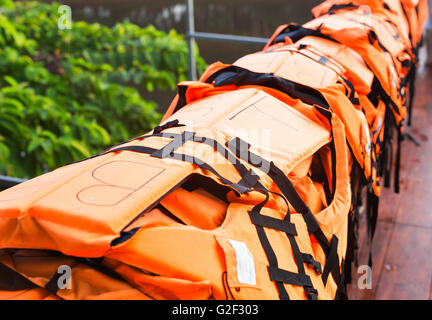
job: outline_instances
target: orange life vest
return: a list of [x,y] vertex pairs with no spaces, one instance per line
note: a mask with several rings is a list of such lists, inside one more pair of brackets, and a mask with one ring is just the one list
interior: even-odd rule
[[[25,182],[0,193],[0,299],[336,299],[345,297],[346,270],[354,259],[354,226],[361,192],[366,186],[368,203],[368,232],[372,240],[375,229],[380,191],[380,176],[388,177],[392,129],[396,127],[400,144],[408,99],[412,94],[408,82],[415,77],[416,51],[425,17],[423,10],[427,1],[327,0],[313,10],[315,19],[303,25],[287,24],[278,28],[262,51],[242,57],[232,64],[214,63],[204,72],[199,81],[182,82],[160,125],[150,132],[105,150],[89,158],[63,167]],[[62,270],[71,271],[71,277],[62,277]],[[363,5],[370,8],[365,18]]]

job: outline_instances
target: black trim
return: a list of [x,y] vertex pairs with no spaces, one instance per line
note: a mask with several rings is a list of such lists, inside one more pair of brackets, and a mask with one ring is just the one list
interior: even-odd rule
[[336,283],[339,284],[340,280],[340,272],[339,268],[340,268],[337,250],[338,246],[338,239],[334,234],[331,240],[331,248],[326,260],[322,275],[322,279],[325,286],[326,285],[328,278],[329,274],[331,273]]
[[[255,225],[257,232],[258,237],[266,256],[269,263],[269,267],[278,268],[278,261],[275,253],[270,243],[263,227],[259,225]],[[248,212],[252,222],[254,216],[259,215],[261,210],[269,198],[269,193],[265,191],[266,197],[264,201],[254,206],[251,211]],[[290,300],[289,296],[284,286],[282,281],[276,280],[275,279],[275,283],[281,300]]]
[[262,86],[278,90],[294,98],[297,98],[310,105],[318,105],[326,109],[330,109],[330,106],[320,91],[311,87],[282,78],[270,73],[257,73],[238,66],[230,66],[216,72],[206,80],[207,84],[213,82],[215,87],[230,85],[244,86],[249,85],[255,85]]
[[58,281],[59,279],[63,274],[56,272],[54,274],[44,287],[46,290],[53,294],[56,294],[59,289],[60,291],[60,288],[58,286]]
[[301,253],[304,263],[305,263],[315,270],[314,271],[319,275],[322,274],[322,267],[319,261],[315,260],[313,256],[311,254]]
[[333,41],[334,42],[341,43],[333,38],[322,33],[318,30],[306,28],[302,26],[295,24],[290,24],[284,29],[283,29],[271,44],[277,44],[275,43],[285,42],[285,38],[288,37],[292,40],[293,44],[294,43],[307,36],[313,36],[322,38]]
[[296,230],[295,225],[288,221],[284,220],[277,219],[269,216],[263,215],[255,211],[251,211],[250,213],[250,217],[253,224],[259,226],[268,228],[284,232],[285,233],[291,235],[297,235],[297,231]]
[[299,273],[295,273],[275,267],[269,265],[268,270],[269,274],[272,281],[277,281],[296,286],[307,286],[312,287],[312,283],[309,276]]
[[186,126],[184,124],[180,124],[178,119],[174,119],[176,120],[169,121],[162,125],[157,126],[153,129],[153,133],[160,133],[165,130],[169,128],[178,127]]
[[16,271],[10,268],[2,263],[0,263],[0,290],[11,291],[16,291],[35,288],[37,287],[35,284],[20,274]]

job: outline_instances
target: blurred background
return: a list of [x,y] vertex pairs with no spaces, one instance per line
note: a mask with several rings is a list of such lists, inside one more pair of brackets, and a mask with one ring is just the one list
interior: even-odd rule
[[[22,178],[31,178],[71,162],[85,158],[116,144],[147,132],[157,125],[175,95],[177,83],[189,79],[189,52],[186,37],[186,2],[182,0],[68,0],[58,1],[0,0],[0,175]],[[311,19],[311,9],[320,2],[316,0],[224,0],[220,1],[200,0],[195,2],[195,31],[269,38],[279,25],[294,22],[301,24]],[[260,50],[263,45],[197,39],[195,53],[197,73],[201,74],[209,64],[218,61],[229,63],[246,54]]]
[[[262,37],[270,37],[274,31],[279,25],[294,22],[301,24],[311,19],[311,9],[322,1],[316,0],[221,0],[216,1],[210,0],[199,0],[194,2],[195,10],[195,25],[196,31]],[[184,35],[186,28],[186,6],[184,0],[97,0],[65,0],[61,3],[69,5],[72,9],[73,20],[83,20],[89,22],[96,22],[106,25],[111,26],[126,19],[139,26],[144,27],[152,23],[158,30],[168,31],[173,28]],[[248,53],[261,49],[261,45],[236,44],[203,40],[198,40],[199,49],[202,56],[208,64],[219,60],[227,63],[231,63],[238,58]]]

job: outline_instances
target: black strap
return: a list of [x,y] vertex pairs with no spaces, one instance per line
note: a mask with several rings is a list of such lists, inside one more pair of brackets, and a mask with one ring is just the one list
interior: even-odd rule
[[[310,299],[314,300],[318,299],[318,293],[306,273],[303,264],[303,255],[309,259],[309,261],[315,261],[311,255],[302,254],[294,237],[297,233],[295,229],[295,225],[290,222],[290,213],[288,212],[283,220],[276,219],[271,217],[264,216],[259,213],[269,198],[269,194],[266,189],[262,189],[261,191],[265,192],[266,196],[265,200],[255,206],[249,213],[252,223],[256,226],[259,238],[262,246],[268,259],[269,263],[268,271],[270,276],[270,279],[276,283],[278,290],[281,299],[290,299],[283,284],[285,283],[297,286],[303,286],[306,296]],[[290,242],[292,248],[295,261],[298,267],[298,274],[279,269],[277,259],[275,254],[264,231],[263,227],[274,229],[285,232]],[[291,226],[287,228],[280,226]]]
[[[294,236],[297,235],[295,225],[290,222],[290,213],[288,212],[283,220],[278,219],[260,214],[259,212],[267,201],[269,197],[265,189],[262,190],[266,193],[266,200],[262,202],[259,206],[257,206],[249,213],[252,223],[257,227],[265,227],[284,232],[287,236],[290,242],[292,248],[295,261],[298,267],[299,274],[306,276],[305,270],[303,265],[304,261],[303,257],[306,257],[308,263],[312,263],[315,268],[318,266],[320,267],[319,263],[315,261],[311,255],[301,253]],[[317,292],[310,281],[310,283],[299,284],[304,288],[306,296],[310,299],[315,300],[318,298]],[[266,254],[269,249],[265,246],[270,246],[267,239],[262,239],[266,233],[262,230],[260,234],[260,239]],[[269,260],[269,268],[277,268],[277,261],[273,258]],[[300,285],[294,283],[289,283],[294,285]],[[272,278],[271,273],[269,278]],[[281,282],[288,283],[288,282],[281,281]],[[269,255],[272,256],[271,252]]]
[[379,201],[379,197],[376,195],[370,190],[368,190],[367,195],[367,206],[366,210],[367,222],[367,228],[369,239],[369,265],[372,266],[372,244],[376,228],[378,215]]
[[48,291],[53,294],[56,294],[59,289],[60,291],[60,289],[58,285],[58,281],[62,274],[56,271],[49,281],[46,283],[45,288]]
[[30,289],[37,287],[35,284],[17,272],[0,262],[0,290],[13,291],[17,291],[21,290]]
[[269,216],[262,215],[256,211],[251,211],[250,216],[251,220],[254,225],[265,227],[284,232],[290,235],[297,235],[297,231],[296,230],[295,225],[288,221],[284,220],[277,219]]
[[321,229],[313,214],[298,194],[291,182],[279,168],[272,162],[270,162],[255,154],[248,150],[250,145],[237,137],[227,143],[228,148],[239,157],[250,164],[258,167],[259,168],[269,168],[269,172],[266,172],[289,202],[297,212],[302,214],[307,226],[309,234],[312,234],[320,244],[326,254],[327,254],[330,248],[330,244]]
[[249,187],[236,183],[232,182],[224,177],[220,174],[211,166],[202,160],[196,157],[186,154],[182,154],[173,152],[169,153],[165,152],[159,152],[162,150],[143,146],[126,146],[110,150],[109,152],[128,151],[150,154],[152,157],[155,152],[157,157],[162,153],[164,156],[164,158],[167,158],[179,160],[193,164],[199,167],[212,173],[218,178],[225,184],[231,187],[236,191],[241,194],[245,193],[251,190]]
[[312,287],[312,283],[309,276],[299,273],[295,273],[275,267],[269,265],[268,270],[269,274],[272,281],[277,281],[296,286],[305,286]]
[[301,253],[302,257],[304,262],[314,269],[314,270],[318,275],[322,274],[322,267],[319,261],[315,260],[313,256],[311,254]]
[[227,85],[235,85],[239,86],[252,85],[262,86],[278,90],[294,98],[297,98],[306,103],[312,105],[318,105],[326,109],[330,108],[328,103],[320,91],[314,88],[282,78],[270,73],[261,73],[255,72],[236,66],[230,66],[216,72],[206,80],[207,84],[213,82],[215,87]]
[[[237,137],[227,143],[228,146],[237,156],[251,164],[258,163],[261,167],[270,168],[269,172],[267,173],[272,179],[281,191],[282,193],[298,212],[302,214],[310,235],[313,235],[322,248],[327,258],[326,258],[327,273],[331,273],[336,283],[339,284],[340,279],[339,260],[337,251],[338,239],[334,235],[330,244],[329,242],[324,234],[310,209],[306,205],[298,194],[291,182],[285,175],[273,162],[269,162],[257,155],[249,151],[249,144]],[[323,280],[327,281],[328,274],[324,279],[324,272],[326,268],[324,268],[323,275]],[[335,180],[335,175],[332,179]]]
[[[278,261],[275,253],[271,245],[265,232],[264,227],[259,225],[255,225],[257,232],[258,237],[266,256],[269,263],[269,267],[278,268]],[[260,215],[260,212],[269,199],[269,193],[265,192],[266,198],[260,203],[254,206],[249,213],[252,222],[254,216]],[[290,300],[289,296],[284,286],[282,281],[278,280],[274,280],[279,294],[279,298],[282,300]],[[266,191],[264,188],[263,191]]]
[[347,79],[345,77],[341,76],[342,79],[344,83],[349,89],[349,95],[347,95],[347,96],[351,103],[355,106],[360,106],[361,104],[356,92],[354,85]]
[[[293,253],[294,258],[298,268],[298,273],[306,276],[305,269],[302,263],[308,263],[308,265],[313,266],[315,271],[316,271],[317,264],[312,264],[316,262],[312,255],[299,252],[301,251],[293,235],[286,234],[291,245]],[[318,293],[312,284],[307,283],[303,285],[306,296],[311,300],[318,300]],[[286,216],[286,220],[290,218],[289,212]],[[319,261],[318,263],[319,267],[320,267]]]
[[169,128],[178,127],[186,126],[184,124],[180,124],[178,119],[174,119],[176,120],[169,121],[162,125],[157,126],[153,129],[153,133],[159,133]]
[[[109,150],[108,152],[130,151],[135,152],[153,155],[155,153],[159,156],[161,153],[166,158],[174,159],[190,163],[195,165],[214,174],[218,178],[226,185],[232,188],[238,194],[243,194],[253,190],[252,188],[244,184],[245,182],[248,183],[252,180],[248,179],[242,179],[237,183],[231,181],[227,179],[218,172],[211,166],[207,163],[200,159],[196,157],[185,154],[183,154],[172,152],[159,152],[162,150],[143,146],[126,146]],[[126,225],[120,233],[119,237],[112,240],[111,245],[112,246],[118,245],[135,234],[134,233],[140,228],[136,228],[128,231],[124,231],[127,227],[133,223],[142,213],[139,213],[130,223]],[[170,151],[172,147],[171,144]]]
[[403,139],[404,141],[404,136],[401,131],[402,130],[398,130],[397,135],[397,141],[396,160],[395,167],[394,186],[394,191],[395,193],[399,193],[400,189],[400,174],[401,154],[401,146]]
[[339,283],[335,298],[337,300],[348,300],[347,289],[347,270],[348,272],[347,268],[346,270],[347,264],[342,258],[341,267],[341,279]]
[[339,268],[340,268],[338,255],[337,251],[338,245],[338,238],[334,235],[331,240],[331,248],[326,260],[326,261],[322,275],[322,279],[325,286],[326,285],[328,278],[329,274],[331,273],[336,283],[339,284],[340,280],[340,272]]
[[332,5],[328,11],[329,14],[334,14],[336,10],[337,11],[342,9],[351,8],[351,9],[358,8],[358,6],[353,4],[354,3],[348,3],[346,4],[336,4]]
[[329,253],[331,245],[322,231],[312,212],[309,209],[307,212],[303,214],[303,217],[307,226],[309,234],[314,236],[314,237],[320,245],[324,252],[327,257]]
[[[269,162],[257,155],[249,151],[249,144],[243,141],[237,137],[230,141],[227,146],[232,149],[235,154],[242,159],[253,165],[256,163],[260,164],[260,168],[269,168],[269,172],[267,173],[272,179],[281,191],[282,193],[298,212],[302,214],[308,229],[309,234],[314,236],[323,250],[326,256],[326,267],[324,267],[323,276],[325,271],[332,274],[333,278],[338,285],[340,284],[341,274],[338,254],[337,250],[338,240],[334,234],[330,244],[320,227],[313,214],[303,201],[288,178],[273,162]],[[336,171],[335,170],[336,159],[335,154],[335,149],[333,148],[334,153],[333,164],[333,182],[335,190]],[[323,113],[324,116],[330,117],[330,114]],[[319,107],[317,110],[322,111]],[[327,280],[325,277],[325,283]]]
[[295,43],[301,39],[307,36],[312,36],[326,39],[335,42],[339,43],[339,42],[331,37],[326,35],[322,33],[318,30],[306,28],[302,26],[295,24],[290,24],[277,36],[272,44],[280,43],[281,42],[285,42],[285,38],[287,37],[291,39],[293,43]]
[[349,284],[351,281],[351,264],[358,265],[358,251],[359,245],[358,241],[359,209],[361,205],[362,198],[361,196],[363,188],[358,179],[361,175],[361,168],[357,165],[355,163],[351,170],[351,196],[351,205],[350,212],[348,216],[348,230],[346,256],[345,264],[346,266],[346,280]]

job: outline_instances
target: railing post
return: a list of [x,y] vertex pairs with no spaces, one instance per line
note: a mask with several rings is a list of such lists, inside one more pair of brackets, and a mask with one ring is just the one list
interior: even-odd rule
[[194,4],[193,0],[186,0],[186,20],[187,30],[186,35],[188,44],[189,56],[189,80],[195,81],[197,78],[196,62],[195,55],[195,40],[193,36],[195,32],[194,19]]

